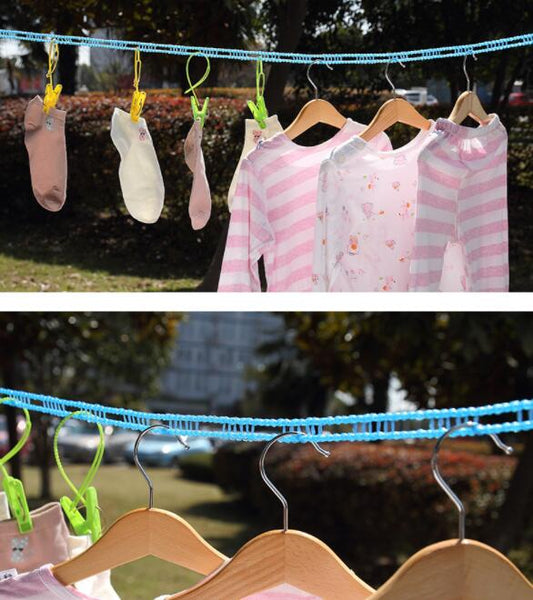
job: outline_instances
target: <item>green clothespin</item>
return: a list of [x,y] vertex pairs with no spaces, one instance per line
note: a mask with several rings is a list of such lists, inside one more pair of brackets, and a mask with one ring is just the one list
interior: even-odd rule
[[[25,428],[23,433],[17,444],[0,459],[0,471],[3,476],[3,487],[11,513],[17,522],[20,533],[27,533],[33,530],[33,526],[32,519],[30,513],[25,492],[22,481],[9,475],[4,465],[19,452],[26,443],[30,435],[32,426],[30,415],[27,409],[23,409],[26,422]],[[2,403],[9,398],[4,398],[0,400],[0,404]]]
[[[91,484],[99,468],[103,458],[105,449],[105,441],[104,432],[101,424],[97,423],[100,439],[93,461],[79,489],[73,483],[67,475],[60,459],[58,447],[58,439],[60,430],[69,419],[81,414],[89,414],[82,411],[76,411],[63,419],[59,424],[54,435],[53,448],[54,455],[59,472],[75,495],[74,500],[65,495],[60,499],[60,503],[76,535],[90,535],[93,543],[97,541],[101,536],[102,531],[97,492]],[[85,508],[85,516],[77,509],[80,504]]]
[[263,67],[263,63],[261,59],[258,59],[256,63],[256,103],[250,100],[246,102],[254,118],[261,129],[266,129],[266,119],[268,116],[268,112],[266,107],[264,98],[265,78]]
[[[187,93],[192,92],[191,101],[192,113],[195,120],[200,122],[201,127],[203,127],[208,110],[209,97],[206,97],[204,101],[201,110],[196,90],[207,78],[210,72],[210,61],[208,57],[200,52],[198,52],[190,55],[186,63],[186,76],[190,87],[184,92]],[[197,83],[192,84],[189,71],[189,66],[191,59],[196,56],[203,56],[206,60],[207,64],[206,69],[203,75]]]

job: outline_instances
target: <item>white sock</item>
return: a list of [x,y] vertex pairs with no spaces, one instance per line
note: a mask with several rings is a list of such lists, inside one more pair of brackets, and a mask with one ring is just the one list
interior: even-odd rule
[[115,107],[111,122],[111,138],[121,157],[119,176],[122,193],[126,207],[133,218],[144,223],[153,223],[157,221],[161,213],[164,202],[164,184],[155,149],[144,118],[140,118],[137,122],[131,120],[130,114]]

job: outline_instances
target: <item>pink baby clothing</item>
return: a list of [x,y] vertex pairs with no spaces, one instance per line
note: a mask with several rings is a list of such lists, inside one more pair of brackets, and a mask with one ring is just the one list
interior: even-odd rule
[[[228,236],[222,267],[218,290],[227,292],[248,291],[260,291],[258,260],[263,255],[268,291],[310,291],[313,260],[313,250],[318,178],[320,165],[330,154],[334,148],[361,132],[366,127],[348,118],[346,124],[331,138],[324,143],[309,147],[298,145],[282,132],[259,144],[242,162],[233,204]],[[381,150],[390,149],[390,141],[385,134],[381,134],[372,141],[371,146]]]
[[232,179],[228,194],[228,205],[230,212],[234,197],[241,165],[243,159],[256,147],[259,142],[270,138],[274,135],[283,131],[283,129],[276,115],[265,118],[265,127],[261,128],[254,119],[245,119],[245,131],[244,144],[238,164]]
[[22,575],[18,575],[0,582],[0,600],[100,600],[97,598],[88,596],[82,593],[70,586],[65,587],[54,577],[51,571],[51,565],[45,565],[37,569]]
[[252,595],[246,597],[242,600],[321,600],[320,598],[314,595],[310,595],[288,584],[284,584],[275,588]]
[[330,158],[322,163],[320,173],[316,216],[312,287],[314,291],[407,291],[409,282],[409,264],[413,246],[418,179],[417,159],[420,153],[433,137],[434,121],[428,130],[421,130],[414,139],[404,146],[394,150],[384,151],[377,149],[358,136],[333,150]]
[[66,198],[67,178],[67,162],[65,132],[66,111],[51,107],[48,113],[44,112],[42,99],[37,95],[28,104],[24,117],[25,143],[29,158],[30,170],[32,187],[35,198],[42,207],[53,212],[59,211],[63,206]]
[[509,291],[507,193],[507,133],[498,116],[493,114],[488,125],[472,128],[458,125],[446,119],[438,119],[436,126],[437,136],[419,156],[420,179],[416,221],[414,253],[410,266],[410,291],[437,291],[441,279],[445,249],[452,243],[458,244],[463,254],[466,268],[463,286],[466,291]]
[[27,572],[37,568],[46,563],[57,563],[69,558],[68,540],[69,532],[65,522],[60,504],[56,502],[51,502],[31,512],[33,527],[32,531],[25,533],[20,533],[16,520],[0,521],[0,570],[14,568],[20,573]]
[[[261,592],[257,594],[247,596],[242,600],[321,600],[318,596],[310,595],[288,584],[284,584],[272,589]],[[155,600],[165,600],[171,596],[164,595]]]
[[[75,588],[89,596],[94,596],[101,600],[120,600],[119,596],[112,587],[110,579],[110,571],[106,571],[76,583]],[[75,536],[69,535],[67,539],[69,558],[76,556],[88,548],[92,543],[90,535]],[[11,519],[6,493],[0,491],[0,522]],[[0,570],[2,570],[2,565],[0,565]],[[49,562],[48,558],[45,562]]]
[[189,203],[189,214],[191,221],[192,228],[196,230],[203,229],[209,220],[211,212],[211,198],[209,185],[206,174],[205,165],[202,148],[202,142],[203,130],[199,120],[195,120],[186,138],[184,145],[185,162],[193,175],[193,179]]

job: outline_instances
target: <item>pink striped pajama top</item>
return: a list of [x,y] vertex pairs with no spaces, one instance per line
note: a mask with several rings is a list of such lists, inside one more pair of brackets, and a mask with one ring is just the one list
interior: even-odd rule
[[436,125],[437,135],[419,156],[419,185],[413,257],[410,264],[410,291],[437,291],[441,278],[444,254],[451,244],[459,245],[463,256],[465,275],[464,290],[469,291],[509,291],[507,194],[507,133],[497,115],[490,115],[491,119],[487,125],[473,128],[458,125],[446,119],[438,119]]
[[[234,198],[227,242],[222,267],[218,290],[227,292],[250,291],[260,291],[260,282],[258,272],[258,260],[263,254],[269,291],[310,291],[312,287],[311,280],[318,177],[321,162],[328,157],[335,147],[361,132],[365,126],[347,118],[346,124],[332,138],[321,144],[309,147],[298,145],[282,132],[259,144],[243,161]],[[379,149],[390,149],[390,141],[385,133],[373,139],[373,146]]]

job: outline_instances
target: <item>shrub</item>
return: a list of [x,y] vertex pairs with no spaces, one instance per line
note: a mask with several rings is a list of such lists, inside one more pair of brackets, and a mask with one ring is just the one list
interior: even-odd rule
[[207,453],[194,453],[190,455],[186,453],[179,457],[178,465],[184,478],[195,481],[207,482],[211,483],[214,482],[214,463],[213,454]]
[[[304,530],[322,539],[330,546],[369,583],[376,585],[384,581],[406,557],[425,545],[457,535],[457,514],[451,503],[435,482],[430,471],[431,448],[392,443],[372,444],[339,443],[331,446],[331,457],[323,458],[309,446],[280,446],[269,456],[267,473],[289,501],[290,527]],[[467,536],[480,539],[497,516],[514,464],[514,459],[443,450],[441,454],[441,469],[444,476],[463,501],[467,509]],[[262,513],[266,527],[280,528],[281,524],[281,506],[265,486],[258,473],[257,460],[262,446],[248,445],[247,449],[239,445],[220,448],[215,460],[215,472],[218,480],[225,489],[238,489],[248,503]]]

